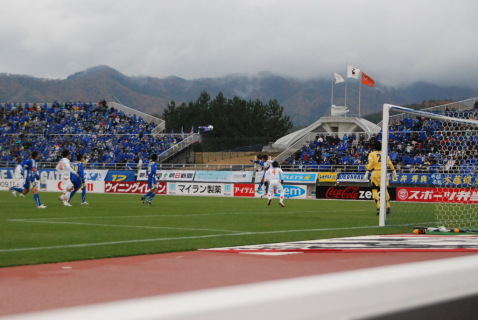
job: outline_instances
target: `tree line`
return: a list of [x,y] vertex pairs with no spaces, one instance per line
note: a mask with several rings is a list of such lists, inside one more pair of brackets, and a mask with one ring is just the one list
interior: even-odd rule
[[293,125],[289,116],[283,114],[283,108],[274,98],[267,103],[257,100],[244,100],[236,96],[230,99],[226,98],[221,91],[213,100],[207,92],[203,91],[197,100],[177,105],[175,101],[171,101],[164,110],[162,117],[166,122],[166,132],[177,132],[181,129],[188,133],[194,126],[196,133],[198,127],[212,125],[214,129],[203,134],[202,145],[203,151],[218,151],[259,144],[264,145],[286,135]]

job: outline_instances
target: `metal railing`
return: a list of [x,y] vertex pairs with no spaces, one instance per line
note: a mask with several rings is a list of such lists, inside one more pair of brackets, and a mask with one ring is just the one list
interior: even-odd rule
[[159,161],[160,163],[165,161],[186,148],[192,144],[200,141],[200,134],[196,133],[193,133],[184,138],[183,140],[176,144],[159,155]]
[[[173,170],[210,171],[261,171],[260,166],[252,164],[188,164],[166,163],[158,163],[158,170]],[[283,171],[319,172],[350,173],[365,172],[365,165],[317,165],[295,164],[280,164]],[[462,168],[456,167],[449,169],[445,169],[445,165],[438,169],[427,165],[414,165],[410,166],[400,166],[395,168],[398,173],[432,173],[437,171],[443,174],[451,174],[464,173]],[[134,171],[138,170],[136,164],[112,163],[88,163],[86,169],[111,170],[121,170]],[[38,162],[39,169],[54,169],[58,162]],[[0,168],[10,168],[13,170],[17,163],[4,161],[0,163]],[[472,174],[478,173],[478,167],[477,170],[472,170],[465,173]],[[145,164],[143,164],[142,169],[145,169]]]

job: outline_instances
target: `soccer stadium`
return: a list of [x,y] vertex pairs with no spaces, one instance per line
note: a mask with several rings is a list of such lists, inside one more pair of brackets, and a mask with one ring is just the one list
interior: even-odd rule
[[[384,118],[380,124],[344,114],[323,117],[304,129],[289,134],[257,151],[242,154],[248,161],[235,164],[236,157],[220,164],[197,162],[194,148],[212,126],[180,134],[164,133],[165,121],[115,102],[1,103],[0,108],[0,163],[1,217],[0,280],[13,295],[3,297],[2,308],[5,319],[62,319],[90,313],[116,319],[184,319],[265,318],[410,319],[417,315],[427,318],[438,309],[452,312],[461,311],[465,320],[476,304],[477,291],[472,279],[478,263],[477,167],[478,163],[478,97],[422,110],[384,105]],[[56,166],[66,148],[74,155],[87,155],[83,191],[71,198],[67,207],[58,197],[64,192]],[[261,189],[262,167],[255,162],[257,153],[270,155],[283,169],[284,205],[278,206],[278,194],[272,192],[272,204]],[[41,154],[38,163],[38,195],[15,192],[17,159],[28,159],[34,149]],[[394,166],[393,175],[382,175],[379,199],[375,199],[367,171],[368,157],[379,140]],[[156,196],[149,206],[144,204],[143,197],[149,190],[147,169],[151,154],[158,154]],[[34,274],[51,274],[50,285],[57,292],[42,297],[40,280],[22,281]],[[93,291],[79,288],[79,283],[92,281],[87,275],[101,277]],[[38,296],[18,307],[17,297],[29,298],[31,292]],[[321,310],[311,309],[317,299],[329,302]],[[148,277],[165,277],[154,286]],[[41,197],[43,210],[32,201]],[[357,299],[344,307],[339,301]],[[127,270],[129,274],[118,272],[115,268]],[[335,314],[342,307],[343,314]]]

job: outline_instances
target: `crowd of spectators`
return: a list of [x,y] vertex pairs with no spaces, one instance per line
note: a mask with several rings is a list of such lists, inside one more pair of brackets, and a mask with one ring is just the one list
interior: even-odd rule
[[[68,149],[73,153],[88,154],[91,163],[100,163],[105,166],[112,164],[124,164],[132,169],[139,162],[147,162],[151,153],[161,154],[182,139],[171,135],[158,136],[150,134],[157,125],[144,121],[141,117],[129,116],[120,111],[108,106],[104,100],[97,103],[74,102],[45,104],[11,103],[0,104],[0,162],[14,162],[15,155],[26,159],[32,150],[37,150],[42,153],[41,162],[55,162],[59,160],[63,149]],[[412,172],[435,172],[443,170],[472,173],[478,165],[478,128],[470,125],[446,122],[424,117],[407,117],[392,122],[389,133],[389,156],[398,170]],[[295,152],[283,163],[296,170],[311,171],[323,171],[340,170],[354,172],[363,172],[374,141],[381,140],[381,133],[372,135],[366,138],[363,133],[352,133],[344,135],[320,133],[314,139]],[[442,113],[448,116],[472,119],[478,118],[478,101],[472,110],[462,111],[446,110]]]
[[[396,168],[403,172],[419,172],[426,173],[447,172],[474,173],[478,167],[478,127],[461,123],[436,120],[430,118],[416,116],[418,117],[408,117],[392,122],[389,133],[389,155]],[[364,172],[369,153],[372,149],[373,141],[381,139],[381,133],[373,135],[367,139],[361,133],[357,139],[356,134],[344,134],[341,139],[337,134],[333,135],[321,133],[286,160],[284,164],[289,165],[294,169],[306,171],[314,171],[318,169],[322,171],[338,170],[354,172]],[[445,110],[443,115],[475,120],[478,116],[478,102],[472,110],[463,111]]]
[[14,161],[14,156],[28,157],[32,150],[38,150],[42,155],[41,162],[55,162],[59,160],[63,149],[69,149],[73,154],[79,153],[88,155],[90,163],[98,163],[109,164],[118,163],[132,166],[140,160],[147,161],[152,153],[160,154],[178,142],[180,138],[167,135],[158,136],[150,134],[156,126],[153,122],[148,123],[136,115],[128,116],[123,112],[110,107],[104,100],[97,103],[72,102],[62,103],[55,102],[50,104],[8,103],[0,104],[0,161],[9,162]]

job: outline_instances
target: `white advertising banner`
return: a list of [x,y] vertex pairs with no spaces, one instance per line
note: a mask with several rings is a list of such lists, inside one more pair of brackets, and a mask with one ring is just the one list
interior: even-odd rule
[[201,196],[224,196],[228,197],[233,196],[233,184],[215,183],[188,183],[176,182],[178,183],[168,182],[168,195],[178,195]]
[[[315,184],[318,178],[318,173],[316,172],[284,172],[284,182],[288,183],[303,184]],[[261,180],[264,175],[264,171],[258,171],[260,172],[256,172],[255,181],[258,182]]]
[[[287,199],[306,199],[307,197],[307,186],[303,185],[286,185],[284,184],[283,186],[286,200]],[[255,198],[256,197],[264,197],[266,196],[265,191],[265,186],[262,186],[262,190],[263,192],[264,193],[260,194],[256,191]],[[275,193],[273,197],[279,197],[279,193]],[[258,184],[256,184],[256,190],[258,189]]]
[[251,183],[253,176],[254,171],[197,171],[195,175],[194,181],[199,182],[214,182],[235,183]]
[[[158,181],[193,181],[195,174],[196,171],[186,170],[158,170],[157,173],[157,177]],[[138,170],[137,181],[147,181],[147,171],[145,170]]]
[[179,170],[158,170],[157,173],[158,181],[193,181],[195,175],[195,171]]
[[[53,192],[64,192],[64,191],[61,187],[61,180],[47,180],[44,184],[42,180],[40,185],[41,187],[42,191]],[[86,184],[87,192],[94,193],[105,193],[105,182],[103,181],[87,181]]]
[[[12,187],[17,186],[16,183],[16,181],[12,179],[0,179],[0,191],[7,191]],[[19,186],[22,187],[24,186]]]

